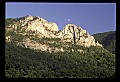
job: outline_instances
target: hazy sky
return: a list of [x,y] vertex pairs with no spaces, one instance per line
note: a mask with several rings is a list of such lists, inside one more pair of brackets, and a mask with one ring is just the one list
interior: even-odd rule
[[[28,15],[37,16],[39,16],[49,21],[50,22],[56,22],[60,30],[62,30],[65,25],[69,23],[72,23],[76,25],[81,27],[86,30],[91,34],[100,33],[98,32],[112,31],[116,30],[116,4],[114,3],[93,3],[95,4],[89,3],[41,3],[35,2],[37,3],[30,2],[26,2],[22,3],[18,2],[8,2],[10,3],[6,3],[6,10],[5,8],[6,14],[6,18],[16,18]],[[69,21],[67,20],[70,19]]]

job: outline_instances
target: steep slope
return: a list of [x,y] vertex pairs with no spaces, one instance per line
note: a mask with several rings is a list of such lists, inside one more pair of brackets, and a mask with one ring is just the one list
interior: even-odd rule
[[101,33],[95,34],[93,35],[98,42],[102,44],[104,48],[113,53],[115,53],[116,43],[116,31],[110,31],[108,32]]
[[96,43],[94,37],[89,34],[86,30],[84,30],[80,27],[73,24],[67,24],[64,28],[62,32],[61,33],[60,37],[63,38],[64,41],[67,42],[71,42],[77,45],[81,45],[85,47],[94,46],[98,46],[102,47],[102,45],[97,42]]
[[18,77],[25,78],[97,78],[114,77],[115,73],[115,55],[106,50],[102,47],[102,45],[95,41],[94,37],[90,35],[89,34],[86,30],[84,30],[80,27],[73,24],[67,24],[64,28],[64,29],[60,31],[56,25],[58,24],[52,22],[52,23],[40,17],[35,16],[31,16],[27,15],[29,16],[22,17],[15,19],[7,19],[6,21],[5,34],[6,39],[5,42],[5,76],[9,78],[20,78]]
[[[32,39],[30,39],[31,37],[30,36],[37,36],[35,37],[39,39],[42,38],[59,38],[60,40],[59,42],[61,43],[68,42],[73,44],[80,45],[87,47],[92,46],[98,46],[102,47],[102,45],[97,42],[95,42],[95,40],[93,36],[89,35],[89,33],[85,30],[84,30],[80,27],[73,24],[67,24],[62,31],[59,31],[57,24],[52,22],[48,22],[48,21],[40,17],[36,16],[32,16],[28,15],[29,16],[22,17],[15,19],[18,21],[14,21],[12,18],[13,23],[12,21],[10,25],[9,21],[6,27],[7,33],[10,29],[10,31],[15,31],[15,33],[20,34],[25,36],[29,36],[29,40],[30,41],[28,42],[32,42],[30,40]],[[24,40],[23,39],[22,46],[25,43],[27,44],[26,42],[23,42],[27,40],[28,40],[28,38],[27,38]],[[10,37],[10,35],[7,35],[6,38]],[[34,43],[36,43],[35,41]],[[6,22],[7,24],[7,21]],[[31,45],[28,45],[29,46]]]
[[[39,51],[15,45],[14,43],[6,43],[5,52],[5,76],[8,78],[107,78],[114,77],[115,75],[115,55],[111,53],[100,47],[88,47],[76,46],[72,45],[68,48],[67,48],[65,52],[51,52],[53,53]],[[67,51],[71,49],[75,49],[74,50],[80,49],[78,50],[84,50],[84,52],[74,51],[71,50],[70,52]]]
[[54,34],[53,33],[57,32],[59,30],[57,24],[52,22],[48,22],[48,21],[42,18],[37,16],[32,16],[29,15],[15,19],[18,21],[13,21],[15,20],[11,19],[13,22],[12,21],[9,25],[9,22],[5,22],[8,24],[6,24],[7,26],[6,27],[10,29],[18,30],[22,30],[23,31],[24,30],[26,32],[31,31],[35,33],[39,33],[40,35],[38,36],[45,37],[43,36],[48,37],[54,37]]

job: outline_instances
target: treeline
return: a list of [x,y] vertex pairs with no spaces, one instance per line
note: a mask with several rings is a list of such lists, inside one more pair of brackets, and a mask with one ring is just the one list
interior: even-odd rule
[[78,51],[70,52],[55,52],[51,53],[34,50],[32,50],[28,48],[24,48],[20,46],[17,46],[13,43],[6,43],[5,50],[5,76],[8,78],[107,78],[112,77],[112,79],[115,75],[115,55],[102,48],[98,47],[95,47],[91,46],[90,48],[79,47],[81,46],[73,46],[69,47],[75,49],[79,48],[83,49],[84,48],[85,52],[84,53],[76,52]]
[[93,35],[97,41],[103,45],[103,47],[114,54],[115,54],[116,44],[116,31],[109,31],[111,32],[98,33]]

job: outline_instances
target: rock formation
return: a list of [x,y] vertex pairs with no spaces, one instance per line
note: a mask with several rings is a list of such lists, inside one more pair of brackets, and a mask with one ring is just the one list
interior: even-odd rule
[[52,22],[48,22],[48,21],[42,18],[37,16],[32,16],[28,15],[24,17],[20,17],[22,18],[18,21],[12,24],[8,24],[10,25],[6,27],[10,27],[16,29],[18,28],[16,27],[21,27],[21,29],[25,29],[27,31],[33,31],[37,33],[39,33],[46,37],[52,37],[53,36],[54,38],[53,32],[58,32],[59,30],[57,24]]
[[[94,37],[90,35],[87,31],[82,29],[82,28],[77,26],[73,24],[69,24],[65,26],[62,32],[61,30],[61,33],[59,33],[58,37],[63,39],[63,40],[67,42],[71,42],[74,43],[74,38],[75,40],[76,45],[81,45],[87,47],[92,46],[90,45],[95,46],[101,46],[102,48],[102,45],[97,42],[96,44]],[[74,27],[74,31],[73,29]]]
[[[6,25],[7,28],[10,27],[16,30],[16,28],[17,30],[19,26],[21,30],[25,30],[25,32],[27,32],[31,31],[35,33],[36,36],[37,34],[39,38],[43,37],[54,38],[58,38],[62,40],[60,41],[64,43],[66,42],[70,42],[77,45],[81,45],[86,47],[93,46],[98,46],[102,47],[102,45],[97,42],[96,43],[94,37],[90,35],[87,31],[82,29],[82,28],[73,24],[68,24],[63,28],[64,29],[60,31],[58,28],[57,24],[53,22],[49,22],[46,20],[40,17],[36,16],[31,16],[30,15],[23,17],[19,18],[19,20],[18,21],[8,25],[7,27]],[[39,48],[44,51],[46,50],[53,49],[46,45],[31,43],[29,40],[28,42],[24,41],[23,43],[25,43],[25,45],[31,47],[35,47],[37,45],[36,49],[37,48]],[[7,41],[9,38],[10,37],[6,37]],[[59,50],[64,51],[62,48]],[[57,50],[56,48],[55,50]],[[43,49],[44,48],[46,49]]]

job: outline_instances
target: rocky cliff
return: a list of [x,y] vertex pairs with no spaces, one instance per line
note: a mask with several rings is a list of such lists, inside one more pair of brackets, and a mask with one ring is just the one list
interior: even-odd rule
[[[68,46],[63,43],[69,43],[79,45],[86,47],[93,46],[98,46],[102,47],[102,45],[95,41],[94,37],[92,36],[85,30],[80,27],[73,24],[68,24],[65,26],[64,26],[63,30],[59,30],[57,24],[53,22],[49,22],[43,18],[36,16],[32,16],[28,15],[23,17],[18,18],[18,20],[12,23],[7,26],[6,27],[7,31],[8,29],[10,30],[14,30],[16,33],[21,34],[25,36],[29,36],[29,39],[28,37],[23,39],[22,42],[18,42],[18,44],[23,45],[27,47],[28,45],[31,48],[39,49],[45,51],[52,49],[53,50],[64,51],[62,47],[63,47]],[[57,38],[60,40],[58,41],[52,41],[49,43],[56,43],[58,45],[59,43],[64,44],[64,46],[60,45],[61,47],[57,48],[51,47],[46,44],[44,44],[44,45],[39,42],[41,41],[37,42],[32,40],[31,39],[30,35],[35,36],[37,37],[35,39],[41,40],[39,39],[44,38]],[[7,35],[6,38],[7,41],[9,39],[8,43],[9,41],[10,43],[10,37],[11,37],[13,36]]]
[[61,37],[64,41],[69,42],[71,42],[75,44],[80,45],[87,47],[92,46],[90,45],[95,46],[101,46],[102,48],[102,45],[97,42],[96,43],[94,37],[90,35],[87,31],[82,29],[82,28],[77,26],[73,24],[69,24],[65,26],[63,30],[59,36],[60,39]]
[[40,36],[50,37],[54,36],[53,33],[54,32],[58,32],[59,29],[58,28],[57,24],[52,22],[48,22],[48,21],[42,18],[37,16],[33,16],[27,15],[27,16],[19,18],[19,20],[15,22],[13,22],[13,23],[8,25],[7,27],[15,29],[15,30],[19,27],[22,29],[20,30],[25,30],[27,32],[28,31],[32,31],[36,33],[40,33],[42,35]]

